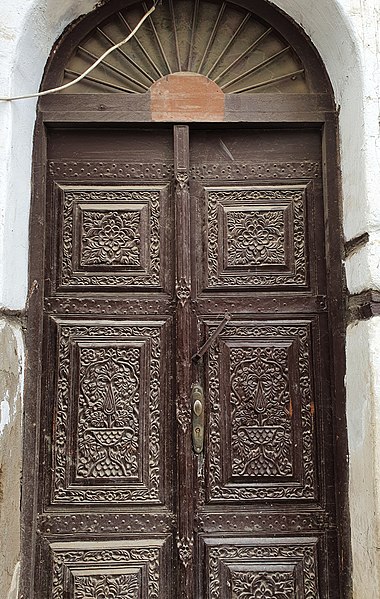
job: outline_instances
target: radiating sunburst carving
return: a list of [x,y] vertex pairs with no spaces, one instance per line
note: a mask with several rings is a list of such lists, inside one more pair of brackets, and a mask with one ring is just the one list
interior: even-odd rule
[[[237,94],[262,92],[281,93],[309,93],[303,65],[289,44],[270,26],[257,18],[254,14],[231,3],[214,0],[164,0],[129,43],[111,54],[81,82],[68,89],[65,93],[95,93],[124,92],[134,94],[147,92],[154,82],[171,73],[184,72],[199,73],[214,81],[224,92]],[[95,28],[75,50],[64,71],[64,83],[71,81],[114,44],[118,43],[129,34],[149,7],[146,2],[138,2],[116,13]]]

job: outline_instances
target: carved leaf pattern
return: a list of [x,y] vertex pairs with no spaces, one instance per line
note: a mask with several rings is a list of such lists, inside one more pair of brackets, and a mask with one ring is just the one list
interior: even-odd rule
[[[207,193],[208,203],[208,285],[212,287],[229,286],[277,286],[289,285],[306,286],[307,280],[305,233],[305,209],[304,205],[305,195],[303,191],[287,189],[282,190],[268,189],[214,190],[210,189]],[[278,227],[268,228],[265,224],[265,218],[259,208],[261,202],[276,204],[276,201],[286,202],[293,205],[294,225],[293,239],[294,249],[294,272],[288,273],[271,273],[261,272],[245,274],[225,272],[221,270],[221,256],[219,255],[222,250],[219,245],[219,234],[220,220],[218,216],[219,209],[224,210],[223,203],[252,203],[252,211],[249,217],[250,223],[261,220],[260,235],[256,241],[252,242],[254,230],[249,235],[249,239],[245,239],[240,229],[235,230],[238,235],[237,239],[229,242],[229,256],[232,249],[234,259],[244,260],[236,265],[248,265],[248,259],[253,260],[256,267],[268,264],[265,254],[269,255],[267,248],[271,248],[270,264],[274,264],[274,258],[283,256],[284,248],[283,234]],[[254,243],[251,250],[247,255],[247,247],[248,243]],[[253,204],[258,203],[257,210]],[[275,249],[272,247],[276,239]],[[267,249],[262,249],[264,243]],[[255,247],[260,249],[261,255]]]
[[83,210],[82,246],[81,265],[125,266],[140,266],[140,213],[120,210],[106,213],[99,210]]
[[282,210],[271,210],[265,211],[258,210],[249,212],[237,211],[227,211],[227,262],[228,266],[260,266],[270,264],[283,264],[285,260],[285,250],[284,215]]
[[80,352],[80,385],[78,427],[78,449],[77,476],[85,478],[128,477],[136,477],[138,473],[139,429],[139,376],[140,350],[136,348],[115,347],[101,348],[81,347]]
[[232,474],[236,476],[262,477],[267,476],[289,476],[293,474],[291,447],[291,423],[288,409],[290,401],[287,359],[288,355],[287,349],[282,347],[257,347],[255,348],[231,348],[230,353],[231,375],[231,402],[232,406],[231,425]]
[[[130,286],[143,285],[158,286],[160,282],[160,194],[159,190],[144,190],[100,191],[99,189],[92,191],[78,189],[77,191],[65,190],[63,194],[63,227],[61,279],[60,283],[64,286]],[[74,204],[79,202],[88,203],[95,201],[110,202],[135,203],[139,202],[150,206],[149,238],[147,242],[150,249],[150,267],[148,273],[133,273],[133,275],[123,274],[114,275],[110,274],[105,275],[92,273],[83,274],[73,271]],[[108,253],[111,245],[108,241],[107,249]],[[107,214],[111,218],[113,211]],[[120,248],[120,239],[117,244]],[[129,265],[122,262],[125,267]],[[118,253],[119,259],[122,254]],[[113,249],[114,253],[117,247]]]
[[[137,548],[135,549],[115,549],[93,550],[74,550],[54,553],[53,592],[52,599],[62,599],[64,596],[64,585],[70,573],[71,566],[79,566],[84,569],[90,569],[112,566],[116,568],[119,566],[129,564],[140,567],[144,561],[147,567],[148,575],[148,592],[147,599],[159,599],[160,594],[159,575],[159,548]],[[109,599],[118,598],[133,599],[139,595],[133,594],[129,596],[123,595],[98,595],[90,595],[85,599]],[[82,597],[75,595],[75,599],[82,599]],[[132,587],[132,593],[136,593]]]
[[294,579],[290,572],[232,572],[232,599],[296,599]]
[[[296,324],[282,325],[253,323],[249,325],[241,326],[229,324],[221,335],[220,339],[231,337],[235,339],[252,339],[256,337],[270,341],[285,339],[288,343],[290,339],[297,340],[298,348],[299,391],[301,404],[302,446],[298,450],[302,456],[302,464],[303,470],[302,483],[298,485],[282,482],[277,485],[261,483],[256,480],[254,485],[248,484],[244,486],[235,487],[230,483],[227,487],[224,483],[221,466],[222,454],[221,436],[223,429],[221,415],[222,411],[221,402],[219,344],[214,345],[209,351],[209,375],[210,419],[209,432],[212,442],[209,447],[209,465],[208,472],[210,501],[238,501],[288,499],[310,499],[315,497],[315,476],[313,458],[313,422],[310,406],[312,399],[310,355],[310,332],[308,324]],[[210,332],[214,331],[214,327],[210,327]],[[285,452],[285,466],[287,461]]]
[[[60,502],[103,502],[158,501],[160,496],[160,474],[159,470],[160,454],[160,393],[159,389],[161,341],[160,336],[160,323],[149,326],[145,323],[138,324],[120,323],[106,326],[92,325],[59,325],[60,334],[59,339],[59,359],[55,432],[55,459],[53,479],[53,501]],[[150,386],[148,394],[149,400],[149,426],[148,431],[149,447],[148,486],[137,489],[123,487],[117,488],[78,488],[68,487],[67,482],[69,467],[67,440],[69,436],[69,420],[71,397],[71,363],[73,339],[85,340],[98,339],[117,340],[124,339],[129,341],[136,337],[147,342],[150,348]]]
[[[246,564],[250,562],[257,564],[261,560],[266,563],[270,561],[272,565],[280,564],[282,560],[291,561],[302,566],[303,576],[303,599],[320,599],[318,587],[316,555],[314,545],[294,545],[290,544],[278,545],[271,543],[270,545],[250,546],[228,545],[213,547],[209,550],[209,575],[210,599],[220,599],[222,595],[220,587],[221,582],[220,574],[221,563],[228,564],[229,569],[233,565],[235,570],[242,569],[242,563]],[[295,590],[295,582],[293,578],[293,594],[280,594],[268,595],[268,588],[272,590],[269,582],[275,573],[271,571],[270,573],[249,572],[249,577],[256,576],[258,586],[251,595],[237,593],[240,583],[235,581],[235,593],[231,595],[233,599],[269,599],[296,599]],[[280,592],[278,581],[276,591]],[[231,588],[234,589],[234,581]],[[246,592],[246,587],[242,590]]]
[[111,576],[101,575],[97,576],[92,576],[75,577],[75,599],[139,599],[139,581],[135,575],[129,575]]

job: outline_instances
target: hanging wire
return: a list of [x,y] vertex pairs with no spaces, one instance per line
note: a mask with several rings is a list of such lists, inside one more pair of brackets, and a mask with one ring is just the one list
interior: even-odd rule
[[158,4],[161,3],[161,0],[154,0],[153,6],[147,11],[139,22],[126,38],[111,47],[98,58],[87,70],[72,81],[61,86],[40,92],[26,95],[10,97],[0,97],[0,101],[12,101],[44,96],[58,92],[72,86],[79,82],[86,77],[98,66],[102,63],[107,56],[125,44],[133,38],[143,24],[155,10]]

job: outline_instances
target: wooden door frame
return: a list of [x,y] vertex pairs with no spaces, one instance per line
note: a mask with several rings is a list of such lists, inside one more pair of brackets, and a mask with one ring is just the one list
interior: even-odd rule
[[[152,128],[166,126],[152,122],[148,94],[130,97],[123,94],[79,95],[46,96],[40,100],[36,122],[32,177],[33,187],[30,227],[30,257],[26,344],[27,360],[25,383],[22,495],[22,567],[20,583],[20,598],[33,597],[32,579],[33,565],[39,557],[35,552],[34,538],[37,533],[37,494],[38,460],[40,449],[40,412],[42,336],[44,303],[45,197],[47,150],[47,132],[49,128],[66,128],[95,126],[142,127]],[[331,90],[307,95],[289,94],[257,94],[226,97],[226,111],[224,120],[211,126],[230,127],[241,126],[286,128],[317,127],[321,130],[323,171],[324,205],[326,220],[325,236],[329,321],[334,323],[334,331],[329,327],[330,344],[335,359],[331,361],[331,371],[334,423],[336,500],[337,504],[340,563],[341,597],[349,597],[351,572],[350,526],[348,500],[348,470],[347,459],[348,449],[344,384],[345,366],[345,287],[343,267],[343,244],[341,190],[338,151],[338,119],[333,103]],[[267,20],[275,14],[282,27],[287,23],[291,36],[313,60],[314,68],[319,70],[319,77],[326,85],[327,77],[320,59],[302,32],[278,11],[261,1],[258,14]],[[93,23],[94,14],[82,20],[77,27],[57,44],[59,50],[74,33],[80,40],[85,22],[87,28]],[[58,59],[50,59],[43,87],[50,87]],[[107,4],[106,13],[116,6],[121,0]],[[248,0],[235,3],[246,7],[250,5]],[[175,123],[165,123],[171,127]]]

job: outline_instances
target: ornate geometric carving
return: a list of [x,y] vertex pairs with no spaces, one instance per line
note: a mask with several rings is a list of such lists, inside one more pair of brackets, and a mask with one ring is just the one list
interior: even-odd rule
[[317,511],[297,513],[291,512],[285,514],[281,513],[265,512],[261,510],[254,512],[248,512],[245,508],[244,513],[236,512],[227,519],[224,514],[206,513],[200,513],[198,520],[200,530],[207,533],[235,533],[243,530],[247,533],[251,532],[257,534],[258,531],[262,534],[280,530],[284,533],[293,533],[320,531],[335,527],[335,521],[331,514],[321,510]]
[[116,210],[112,212],[106,212],[99,210],[83,210],[82,223],[82,250],[80,258],[81,266],[99,265],[106,266],[128,266],[137,267],[141,266],[140,253],[140,212]]
[[[263,539],[246,539],[244,544],[234,539],[227,541],[214,541],[206,539],[207,554],[208,558],[210,599],[219,599],[223,596],[227,599],[294,599],[301,597],[308,599],[320,599],[318,587],[316,539],[292,539],[288,538],[275,540]],[[230,594],[224,596],[221,591],[223,580],[230,590]]]
[[269,188],[206,188],[208,212],[208,287],[234,286],[265,287],[288,286],[307,287],[307,252],[305,230],[305,186]]
[[76,313],[81,314],[96,315],[100,314],[114,316],[114,315],[137,314],[143,315],[148,314],[154,315],[173,314],[173,303],[166,298],[153,299],[150,297],[139,297],[128,299],[112,298],[93,298],[86,296],[76,298],[68,297],[50,298],[45,301],[45,312],[53,314],[71,314]]
[[156,187],[132,188],[108,188],[65,187],[59,186],[59,195],[62,206],[62,237],[61,258],[58,269],[58,287],[62,289],[105,286],[110,287],[142,286],[159,287],[161,282],[160,201],[160,188]]
[[138,477],[139,431],[140,349],[135,347],[113,346],[109,347],[79,347],[80,383],[77,440],[78,444],[77,477],[86,479],[93,478]]
[[305,161],[303,162],[279,162],[249,163],[251,162],[242,163],[237,161],[226,164],[221,163],[217,164],[215,162],[192,166],[191,169],[191,177],[195,180],[207,180],[218,181],[232,180],[245,181],[259,179],[277,179],[281,180],[298,178],[317,179],[321,177],[321,168],[318,162]]
[[145,541],[134,539],[129,541],[97,542],[82,542],[80,549],[69,543],[54,543],[50,544],[53,554],[53,578],[52,599],[61,599],[67,595],[69,587],[74,589],[73,599],[136,599],[143,597],[149,599],[160,599],[160,564],[163,541],[155,539],[149,539],[149,547]]
[[174,167],[172,164],[132,163],[117,163],[110,161],[95,162],[93,161],[57,161],[49,161],[49,173],[57,180],[85,181],[87,180],[91,182],[106,180],[138,181],[170,181],[174,172]]
[[[151,322],[115,321],[90,322],[82,323],[58,320],[59,358],[57,392],[54,427],[55,447],[53,470],[53,502],[160,502],[160,431],[162,415],[160,408],[160,366],[162,321]],[[77,478],[73,479],[68,442],[71,431],[77,429],[79,459],[76,469]],[[144,426],[149,443],[140,446],[138,441],[139,431]],[[139,363],[144,364],[148,371],[139,373]],[[73,383],[77,378],[80,382],[80,387]],[[78,416],[75,413],[74,405],[78,405]],[[115,477],[119,480],[115,487]],[[145,356],[140,360],[140,354]]]
[[75,599],[87,599],[91,596],[91,599],[120,599],[124,597],[127,599],[139,599],[139,579],[137,575],[125,575],[113,576],[102,575],[82,576],[75,577],[74,594]]
[[[230,323],[220,337],[219,345],[210,348],[209,357],[210,437],[212,441],[209,447],[208,474],[210,502],[230,500],[238,502],[254,500],[311,499],[315,497],[315,476],[313,460],[313,419],[311,405],[313,399],[311,383],[311,345],[309,323],[289,322],[283,323],[268,322]],[[209,331],[216,329],[214,323]]]
[[151,534],[152,532],[169,533],[173,530],[177,522],[176,517],[170,513],[148,513],[134,512],[118,514],[107,510],[103,513],[95,512],[88,513],[50,514],[46,513],[38,516],[38,532],[43,535],[64,534],[69,530],[75,529],[76,533],[94,534],[100,531],[105,534],[131,534],[131,532],[135,532],[139,534]]

